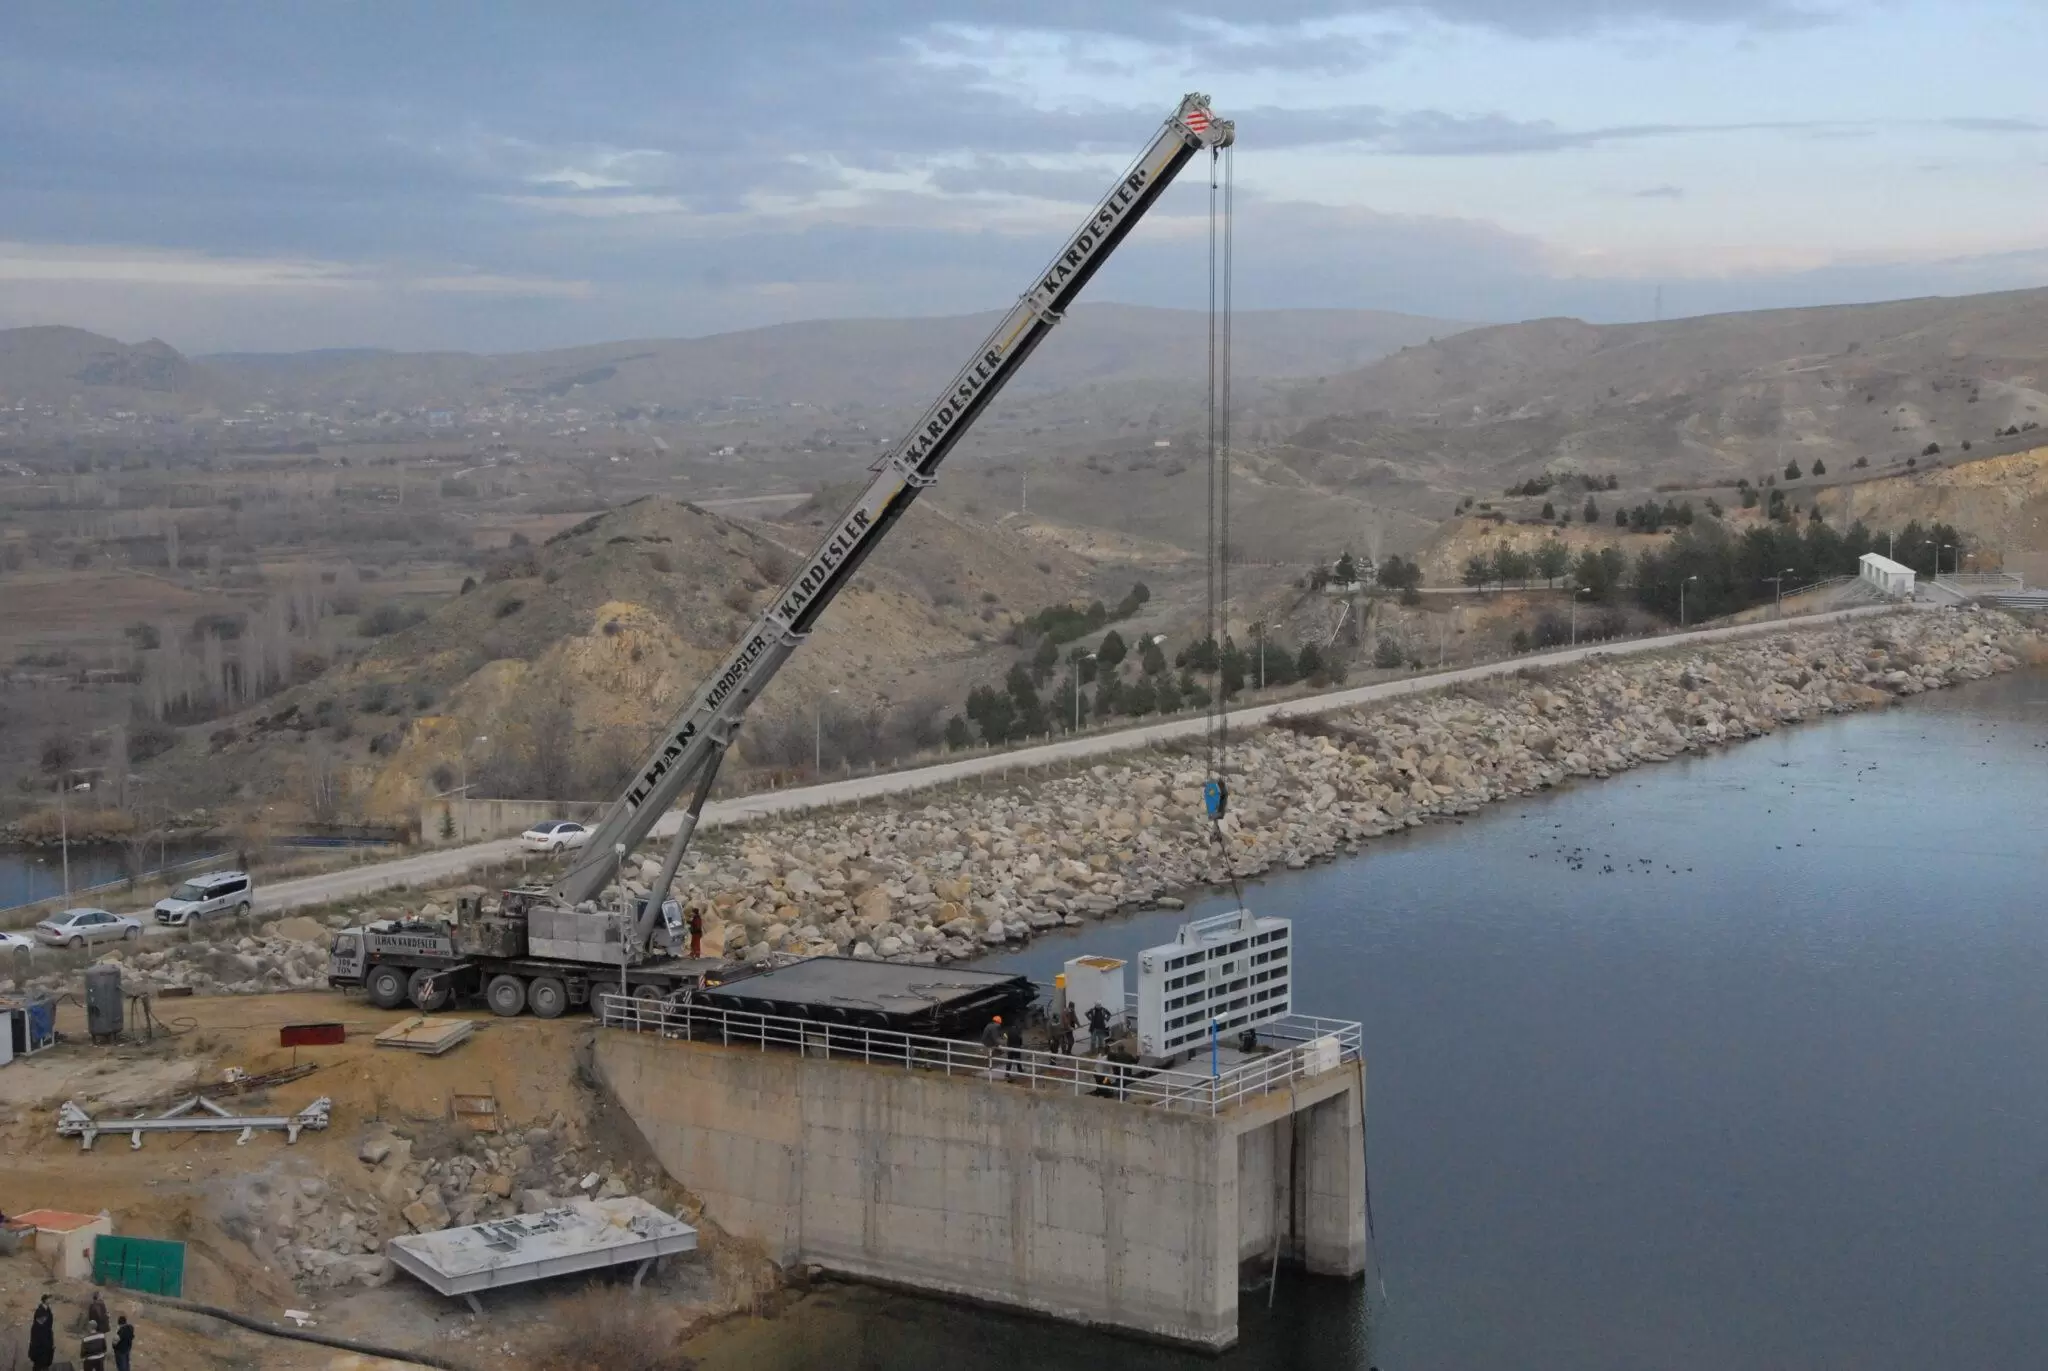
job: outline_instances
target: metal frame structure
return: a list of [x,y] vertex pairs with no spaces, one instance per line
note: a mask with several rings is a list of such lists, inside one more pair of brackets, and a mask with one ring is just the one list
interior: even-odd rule
[[288,1144],[296,1142],[302,1129],[323,1130],[328,1126],[332,1102],[328,1096],[317,1099],[293,1116],[243,1116],[234,1114],[205,1095],[192,1097],[155,1117],[98,1121],[74,1101],[68,1101],[60,1108],[57,1125],[59,1136],[80,1136],[83,1150],[90,1150],[99,1134],[129,1132],[131,1150],[140,1150],[144,1132],[238,1132],[237,1145],[247,1144],[256,1129],[285,1131]]
[[646,999],[612,994],[597,996],[597,1011],[604,1026],[702,1043],[792,1051],[800,1055],[980,1079],[1033,1090],[1074,1094],[1098,1094],[1130,1103],[1213,1115],[1362,1057],[1362,1027],[1355,1022],[1294,1015],[1260,1026],[1259,1035],[1276,1049],[1240,1060],[1215,1073],[1155,1068],[1098,1058],[1012,1047],[988,1048],[974,1042],[722,1009],[698,1003]]

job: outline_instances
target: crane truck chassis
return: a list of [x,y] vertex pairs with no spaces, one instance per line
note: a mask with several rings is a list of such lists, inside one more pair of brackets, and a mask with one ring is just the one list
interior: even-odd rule
[[[1213,117],[1207,95],[1189,94],[904,438],[870,469],[874,477],[658,739],[566,870],[547,886],[508,890],[489,914],[477,903],[452,925],[388,922],[339,931],[331,948],[330,984],[363,987],[375,1003],[393,1008],[405,998],[424,1011],[443,1007],[456,997],[481,995],[497,1014],[555,1017],[602,987],[623,982],[635,996],[666,997],[700,983],[717,966],[657,954],[657,942],[675,943],[671,886],[723,760],[746,711],[864,562],[924,489],[935,482],[939,465],[1063,316],[1066,309],[1191,158],[1206,150],[1214,159],[1235,142],[1234,124]],[[694,787],[648,897],[635,908],[604,910],[594,901],[688,786]]]
[[[547,955],[560,952],[547,938],[534,948],[529,913],[521,908],[521,892],[507,892],[498,909],[489,913],[474,896],[456,900],[456,920],[386,920],[338,931],[330,949],[329,984],[339,989],[359,988],[381,1009],[410,1004],[423,1012],[435,1012],[465,1000],[481,999],[495,1014],[512,1018],[529,1009],[538,1017],[554,1019],[570,1009],[587,1005],[594,993],[620,988],[637,997],[663,999],[716,982],[725,964],[721,959],[674,956],[621,960],[622,935],[609,940],[610,957]],[[672,947],[681,941],[679,910],[672,899],[664,905],[664,941]],[[613,919],[612,928],[621,932],[639,920],[640,909]]]

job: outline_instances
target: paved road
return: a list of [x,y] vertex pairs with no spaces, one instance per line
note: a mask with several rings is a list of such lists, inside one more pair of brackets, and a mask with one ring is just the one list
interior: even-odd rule
[[[1189,715],[1160,723],[904,770],[718,801],[707,805],[702,828],[907,793],[959,781],[1114,755],[1165,743],[1200,741],[1209,725],[1206,715]],[[1284,716],[1315,715],[1511,674],[1529,667],[1565,665],[1599,657],[1624,657],[1765,635],[1894,612],[1891,606],[1871,606],[1836,612],[1561,649],[1233,710],[1228,715],[1232,730],[1255,728]],[[516,838],[429,851],[386,862],[356,866],[258,888],[257,911],[277,912],[402,886],[428,887],[457,883],[469,871],[505,862],[520,851]],[[656,839],[673,834],[680,817],[672,813],[656,826]]]

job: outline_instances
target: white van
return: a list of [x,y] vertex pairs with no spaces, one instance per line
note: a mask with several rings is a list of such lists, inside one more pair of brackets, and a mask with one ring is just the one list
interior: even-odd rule
[[252,882],[244,871],[226,871],[196,876],[182,883],[169,895],[154,906],[155,921],[163,925],[182,926],[220,913],[232,913],[238,916],[251,912]]

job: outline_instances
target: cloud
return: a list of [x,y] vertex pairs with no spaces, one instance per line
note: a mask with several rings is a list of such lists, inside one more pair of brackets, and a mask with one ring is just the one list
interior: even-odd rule
[[[1332,199],[1362,193],[1392,158],[1435,159],[1417,178],[1486,177],[1486,158],[1642,155],[1600,185],[1694,178],[1690,165],[1664,166],[1667,143],[1775,131],[1798,137],[2027,133],[2029,120],[1975,117],[1879,124],[1694,122],[1649,106],[1587,102],[1579,120],[1529,117],[1547,107],[1508,87],[1444,85],[1455,110],[1366,103],[1375,71],[1451,28],[1482,31],[1567,75],[1575,36],[1766,32],[1835,21],[1841,11],[1793,0],[1277,0],[1250,9],[1209,0],[1050,0],[1025,10],[988,0],[791,0],[783,5],[658,7],[600,19],[572,7],[470,0],[399,10],[336,6],[232,7],[196,2],[182,7],[19,6],[0,57],[0,226],[0,315],[63,312],[225,347],[374,343],[519,347],[652,333],[688,333],[824,314],[960,311],[1007,300],[1159,120],[1181,80],[1259,93],[1223,111],[1240,119],[1248,157],[1320,167]],[[1433,314],[1502,319],[1522,310],[1616,310],[1637,286],[1563,279],[1571,248],[1452,214],[1410,217],[1280,199],[1247,177],[1240,206],[1246,304],[1374,303]],[[1193,192],[1162,205],[1104,276],[1093,297],[1187,304],[1200,239]],[[1170,87],[1165,99],[1134,98],[1134,70]],[[1677,200],[1679,187],[1651,185],[1641,196]]]
[[1684,198],[1686,192],[1682,187],[1670,184],[1661,184],[1639,189],[1631,193],[1633,198],[1646,199],[1680,200]]
[[1938,126],[1959,131],[1997,134],[2016,133],[2035,133],[2048,132],[2048,123],[2033,119],[2010,117],[1952,117],[1935,121]]

